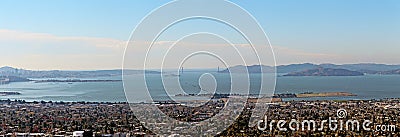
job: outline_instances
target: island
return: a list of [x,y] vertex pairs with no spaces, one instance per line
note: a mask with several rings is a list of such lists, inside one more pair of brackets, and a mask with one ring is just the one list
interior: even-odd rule
[[363,76],[364,74],[364,73],[356,71],[353,71],[345,69],[341,69],[325,68],[319,67],[321,68],[314,69],[310,69],[298,72],[292,72],[282,76]]
[[306,92],[304,93],[296,94],[297,99],[298,98],[302,98],[317,97],[335,97],[350,96],[355,96],[357,95],[347,92],[328,92],[316,93],[310,92]]

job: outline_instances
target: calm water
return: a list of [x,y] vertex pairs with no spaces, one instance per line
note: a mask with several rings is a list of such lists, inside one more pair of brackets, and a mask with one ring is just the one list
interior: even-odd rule
[[[323,99],[371,99],[394,98],[400,98],[400,75],[389,75],[385,76],[375,75],[366,75],[368,76],[344,77],[277,77],[276,93],[291,93],[314,92],[334,92],[341,91],[350,92],[355,94],[358,96],[348,97],[311,98],[306,98],[310,100]],[[21,95],[5,96],[0,96],[0,99],[23,99],[29,101],[39,101],[43,100],[48,101],[88,101],[115,102],[126,101],[125,95],[122,82],[108,82],[86,83],[75,83],[71,84],[65,83],[45,83],[23,82],[17,82],[4,85],[0,85],[0,91],[16,91],[21,93]],[[197,79],[200,77],[200,73],[187,74],[181,76],[183,88],[191,93],[197,93],[202,92],[197,85],[198,81],[190,81],[193,79]],[[225,74],[216,74],[216,81],[222,85],[217,87],[217,91],[224,92],[222,91],[230,89],[229,82],[229,75]],[[163,92],[158,92],[158,90],[163,90],[162,85],[156,84],[148,86],[155,92],[154,96],[164,96]],[[148,83],[152,83],[152,81],[160,81],[158,76],[150,76]],[[121,77],[104,77],[102,78],[95,78],[98,79],[121,79]],[[141,94],[138,94],[137,101],[141,101]],[[142,91],[136,91],[134,92],[142,93]],[[255,81],[256,85],[260,83]],[[169,93],[173,95],[177,93]]]

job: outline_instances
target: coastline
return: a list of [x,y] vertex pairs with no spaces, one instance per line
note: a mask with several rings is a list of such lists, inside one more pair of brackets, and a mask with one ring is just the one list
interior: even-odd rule
[[341,97],[352,96],[356,96],[358,95],[348,92],[320,92],[316,93],[310,92],[306,92],[304,93],[296,94],[297,99],[298,98],[302,98],[319,97]]
[[[126,101],[118,101],[114,102],[110,101],[42,101],[32,101],[20,100],[14,99],[16,100],[6,99],[0,99],[0,104],[8,103],[35,104],[44,104],[48,103],[61,104],[158,104],[161,102],[146,102],[130,103]],[[400,98],[393,98],[373,99],[353,99],[347,100],[349,99],[342,99],[344,100],[339,99],[329,100],[330,99],[322,100],[283,100],[279,98],[259,98],[261,99],[261,103],[277,103],[298,102],[322,102],[326,101],[333,102],[343,102],[364,101],[379,101],[396,100],[400,100]],[[255,98],[249,98],[248,101],[250,103],[256,103]],[[191,100],[185,100],[181,102],[188,102]],[[224,98],[219,99],[225,101],[226,99]],[[171,103],[174,104],[181,104],[179,103]]]

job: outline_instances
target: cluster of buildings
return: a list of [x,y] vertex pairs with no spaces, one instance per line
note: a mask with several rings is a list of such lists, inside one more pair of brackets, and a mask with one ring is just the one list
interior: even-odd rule
[[139,123],[131,112],[127,103],[105,103],[71,102],[67,103],[59,102],[35,102],[13,101],[8,100],[0,102],[0,135],[18,136],[37,135],[67,136],[80,135],[84,133],[95,136],[107,136],[118,135],[125,136],[146,134],[146,130],[137,123]]
[[[312,120],[316,121],[316,130],[307,130],[284,131],[278,130],[276,126],[272,126],[272,130],[267,129],[260,135],[271,136],[283,135],[286,136],[390,136],[395,137],[400,135],[400,123],[398,122],[400,119],[400,103],[399,99],[385,99],[383,100],[367,100],[345,101],[301,101],[283,102],[271,104],[266,115],[267,119],[267,123],[273,120],[283,120],[287,123],[290,123],[292,119],[299,121]],[[339,121],[331,126],[338,125],[337,129],[332,131],[327,123],[321,125],[321,120],[328,120],[329,118]],[[347,130],[346,121],[355,121],[359,122],[359,130],[350,126]],[[363,128],[363,121],[370,120],[370,124],[365,126],[368,128]],[[344,121],[342,125],[341,125],[340,121]],[[289,124],[284,127],[288,128]],[[340,126],[344,127],[340,130]],[[369,128],[371,130],[364,130]]]
[[0,85],[7,84],[11,81],[10,80],[9,78],[1,78],[0,76]]
[[[342,109],[347,110],[347,115],[342,119],[355,119],[359,120],[370,119],[373,123],[371,127],[373,130],[378,124],[387,125],[394,125],[396,130],[386,131],[366,131],[330,130],[326,128],[321,131],[306,131],[302,130],[292,131],[281,131],[274,127],[270,130],[261,131],[257,127],[249,126],[248,123],[251,112],[254,107],[252,101],[245,106],[244,111],[232,112],[220,115],[219,124],[215,121],[202,126],[208,131],[201,128],[190,128],[198,126],[201,121],[207,120],[218,114],[225,106],[225,99],[214,99],[202,106],[190,107],[186,107],[181,104],[157,104],[158,110],[161,111],[169,117],[183,122],[188,122],[194,125],[178,126],[182,123],[172,123],[175,125],[169,125],[165,118],[152,112],[156,110],[147,110],[143,109],[143,115],[134,115],[141,111],[132,112],[131,107],[126,103],[68,102],[43,102],[5,101],[0,101],[0,136],[111,136],[131,136],[154,135],[153,132],[145,128],[154,129],[163,133],[171,133],[175,131],[187,131],[186,135],[196,134],[205,135],[214,131],[223,129],[223,131],[218,133],[219,136],[400,136],[400,125],[398,121],[400,118],[400,99],[395,99],[356,101],[296,101],[268,103],[269,107],[266,116],[270,120],[285,120],[288,122],[293,119],[301,120],[308,119],[312,119],[318,121],[337,116],[337,110]],[[144,116],[153,118],[145,123],[137,120]],[[233,121],[228,121],[230,115],[241,115]],[[229,127],[224,127],[224,123],[230,125]]]

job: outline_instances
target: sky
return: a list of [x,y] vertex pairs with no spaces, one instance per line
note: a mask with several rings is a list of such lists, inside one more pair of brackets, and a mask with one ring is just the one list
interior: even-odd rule
[[[1,0],[0,6],[0,66],[10,66],[20,68],[39,70],[51,70],[55,69],[70,70],[114,69],[122,67],[122,58],[126,44],[133,30],[147,14],[168,2],[167,0],[149,0],[143,1],[121,0],[117,1],[103,0],[46,0],[34,1],[12,0]],[[399,37],[400,31],[400,0],[334,0],[330,1],[310,0],[297,1],[293,0],[279,0],[253,1],[233,0],[232,2],[246,10],[257,20],[267,35],[274,50],[277,65],[296,63],[334,63],[338,64],[357,63],[373,63],[400,64],[400,41]],[[214,30],[228,35],[232,34],[229,28],[210,22],[200,20],[180,24],[173,27],[171,31],[161,38],[164,43],[171,44],[176,42],[172,39],[188,32],[193,32],[209,30]],[[204,61],[192,64],[205,67],[216,67]],[[241,40],[232,41],[237,44],[243,44]],[[177,14],[181,9],[177,8]]]

